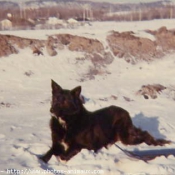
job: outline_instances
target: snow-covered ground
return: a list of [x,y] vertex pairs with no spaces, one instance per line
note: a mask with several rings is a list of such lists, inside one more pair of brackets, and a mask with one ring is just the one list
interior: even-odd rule
[[[123,59],[115,58],[112,64],[108,65],[105,69],[110,73],[95,76],[95,79],[80,81],[83,75],[85,75],[91,63],[86,60],[77,62],[77,58],[82,58],[82,53],[72,52],[66,49],[59,52],[57,56],[51,57],[44,53],[44,56],[33,56],[30,49],[24,49],[18,54],[0,58],[0,138],[0,174],[9,174],[16,171],[17,174],[56,174],[56,171],[63,171],[59,174],[78,174],[82,175],[87,173],[79,173],[74,171],[83,170],[89,170],[89,174],[95,173],[94,170],[101,171],[101,174],[108,175],[150,175],[154,174],[175,175],[175,157],[171,156],[167,157],[162,156],[148,162],[130,158],[115,146],[111,146],[108,150],[104,148],[96,154],[91,151],[83,150],[66,164],[58,162],[54,156],[47,165],[38,160],[37,155],[41,155],[47,151],[51,145],[51,139],[49,125],[50,113],[49,113],[51,94],[51,89],[50,84],[52,79],[66,89],[71,89],[79,85],[82,85],[82,94],[88,99],[85,105],[87,109],[92,111],[113,104],[124,108],[130,112],[133,122],[136,126],[148,131],[157,138],[164,138],[172,141],[171,145],[165,145],[164,148],[175,148],[175,140],[174,136],[175,130],[175,117],[174,119],[175,101],[168,94],[164,93],[160,94],[157,99],[152,99],[146,100],[142,97],[135,95],[136,91],[143,85],[158,83],[167,86],[175,85],[175,55],[167,55],[165,58],[157,60],[151,63],[144,62],[133,65],[126,63]],[[165,25],[169,30],[175,27],[175,20],[154,20],[156,21],[119,23],[111,22],[98,22],[94,23],[90,26],[83,26],[76,29],[29,31],[7,31],[0,32],[2,34],[11,34],[24,37],[44,39],[50,34],[65,33],[69,33],[98,39],[106,44],[105,38],[109,31],[113,30],[118,31],[133,31],[138,35],[155,39],[143,31],[146,29],[157,29]],[[134,150],[155,149],[155,147],[144,144],[133,146],[125,146],[118,142],[117,144],[128,150]],[[117,97],[117,100],[110,98],[112,95]],[[131,99],[130,101],[126,101],[124,97]],[[71,172],[66,171],[71,170]]]

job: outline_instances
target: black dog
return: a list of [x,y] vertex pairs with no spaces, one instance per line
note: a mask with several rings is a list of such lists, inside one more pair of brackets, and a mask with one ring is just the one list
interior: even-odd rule
[[155,139],[147,132],[135,127],[132,123],[132,121],[127,111],[121,108],[116,106],[112,106],[98,110],[94,112],[90,112],[85,109],[80,98],[81,88],[80,86],[70,91],[62,89],[59,85],[52,80],[52,104],[50,110],[52,114],[50,125],[52,133],[52,146],[50,150],[43,156],[41,158],[44,162],[48,162],[53,154],[63,160],[67,161],[83,149],[93,150],[96,152],[103,147],[113,144],[118,141],[120,141],[126,145],[134,145],[139,144],[144,142],[149,145],[163,145],[171,142],[161,139]]

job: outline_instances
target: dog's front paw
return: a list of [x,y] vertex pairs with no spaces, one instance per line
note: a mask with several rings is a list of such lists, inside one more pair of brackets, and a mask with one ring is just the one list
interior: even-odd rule
[[48,155],[42,155],[38,156],[39,159],[45,163],[48,163],[49,159],[47,156]]

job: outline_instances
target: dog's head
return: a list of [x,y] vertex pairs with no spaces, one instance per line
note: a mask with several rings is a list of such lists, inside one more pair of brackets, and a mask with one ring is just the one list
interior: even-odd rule
[[56,116],[57,117],[63,117],[69,115],[73,115],[79,112],[82,106],[82,102],[80,98],[81,88],[80,86],[77,87],[72,90],[65,90],[60,87],[57,83],[52,80],[51,82],[52,92],[52,100],[50,112]]

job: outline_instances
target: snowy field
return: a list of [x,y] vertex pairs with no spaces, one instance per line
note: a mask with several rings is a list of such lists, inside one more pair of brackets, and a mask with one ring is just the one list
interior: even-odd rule
[[[58,162],[54,156],[47,165],[38,160],[37,156],[46,152],[51,145],[51,139],[49,126],[50,112],[51,87],[50,84],[52,79],[66,89],[71,89],[79,85],[82,85],[82,94],[88,99],[85,105],[88,110],[92,111],[112,104],[118,106],[122,107],[129,112],[135,125],[150,132],[154,137],[167,139],[172,141],[171,145],[166,145],[162,148],[175,148],[175,118],[174,114],[175,108],[175,101],[166,93],[160,94],[157,99],[149,99],[147,100],[140,96],[135,95],[136,91],[143,85],[158,83],[167,86],[175,86],[175,55],[168,55],[162,59],[156,60],[150,63],[142,62],[135,65],[131,65],[123,60],[116,57],[112,64],[106,66],[106,68],[109,74],[95,76],[93,80],[80,81],[82,77],[88,70],[90,62],[86,61],[77,63],[76,59],[81,57],[83,53],[71,52],[66,49],[59,52],[57,56],[51,57],[44,53],[44,56],[33,56],[30,49],[24,49],[18,54],[0,58],[0,146],[0,174],[4,175],[12,173],[16,170],[16,174],[65,174],[78,174],[83,175],[87,173],[83,172],[79,173],[73,171],[84,170],[88,170],[90,175],[93,173],[106,175],[175,175],[175,156],[170,156],[166,157],[162,156],[148,162],[131,158],[126,155],[115,146],[111,146],[108,150],[104,148],[96,154],[91,151],[83,150],[68,162],[64,163]],[[124,22],[122,23],[108,22],[101,23],[97,21],[90,26],[83,26],[76,29],[29,31],[8,31],[0,32],[2,34],[11,34],[24,37],[32,38],[45,39],[49,34],[67,33],[99,39],[105,46],[106,42],[105,39],[109,31],[113,30],[118,31],[133,31],[139,36],[149,37],[151,39],[155,39],[150,35],[145,33],[144,29],[157,29],[164,25],[169,29],[175,28],[175,20],[154,20],[156,21],[138,22]],[[121,147],[128,150],[137,150],[155,149],[155,147],[144,144],[133,146],[125,146],[118,142],[117,144]],[[110,98],[112,95],[117,97],[117,100]],[[131,99],[130,101],[126,101],[124,97]],[[161,149],[161,147],[156,147],[156,149]],[[67,171],[72,169],[72,172]],[[55,172],[60,170],[60,173]]]

